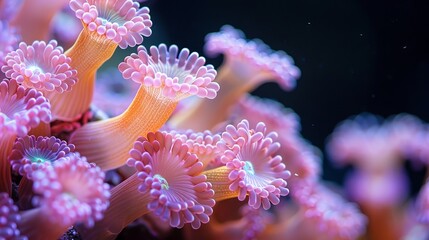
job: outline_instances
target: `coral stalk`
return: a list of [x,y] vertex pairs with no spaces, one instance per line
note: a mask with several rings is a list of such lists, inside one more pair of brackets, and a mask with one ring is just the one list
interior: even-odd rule
[[113,169],[124,165],[128,157],[128,152],[135,140],[140,136],[145,135],[149,132],[158,130],[166,122],[178,103],[163,97],[161,92],[157,95],[150,94],[145,87],[140,87],[132,103],[124,113],[116,117],[110,119],[97,122],[93,122],[86,125],[74,132],[69,141],[75,145],[78,152],[87,157],[90,161],[95,163],[104,170]]
[[45,213],[48,208],[46,207],[39,207],[35,208],[21,212],[22,221],[17,225],[21,232],[33,240],[43,240],[52,239],[50,240],[59,239],[63,235],[69,226],[70,225],[66,225],[57,223],[56,225],[48,224],[51,220]]
[[[231,106],[236,102],[245,94],[250,91],[250,88],[241,82],[235,81],[225,81],[220,81],[221,87],[215,100],[205,99],[207,100],[198,100],[192,105],[190,109],[172,118],[170,122],[173,127],[180,129],[192,129],[196,131],[212,130],[219,123],[225,121],[230,114]],[[220,80],[220,77],[216,77],[217,81]],[[194,120],[198,118],[198,122]],[[218,73],[222,75],[222,72]]]
[[[68,121],[72,121],[88,110],[91,103],[94,90],[95,80],[95,74],[99,67],[112,56],[117,46],[123,49],[127,47],[142,43],[144,37],[151,36],[151,29],[152,23],[150,19],[149,10],[147,7],[139,8],[139,3],[129,0],[114,1],[102,0],[98,1],[92,0],[70,0],[70,7],[75,13],[76,17],[80,19],[83,25],[83,29],[75,43],[65,54],[72,59],[71,66],[78,71],[77,77],[79,80],[71,92],[64,94],[55,94],[51,97],[53,104],[53,114],[56,119]],[[73,98],[73,104],[69,101]]]
[[230,173],[230,168],[229,170],[226,166],[222,166],[224,167],[221,167],[205,171],[204,172],[204,173],[207,177],[209,181],[213,186],[213,189],[215,193],[214,198],[216,202],[218,202],[224,200],[233,198],[237,198],[239,195],[239,191],[237,190],[233,191],[229,188],[231,183],[231,182],[228,177]]
[[126,226],[139,217],[150,212],[147,206],[151,200],[149,192],[141,193],[138,189],[139,185],[143,182],[134,174],[117,186],[111,189],[110,205],[104,214],[104,218],[101,220],[95,223],[94,227],[90,229],[84,228],[83,226],[79,227],[79,231],[84,239],[114,239]]
[[9,155],[12,151],[13,144],[15,140],[16,136],[15,134],[4,134],[0,139],[0,174],[0,192],[5,192],[11,195],[12,189],[11,170],[11,166],[9,160],[8,162],[8,157]]

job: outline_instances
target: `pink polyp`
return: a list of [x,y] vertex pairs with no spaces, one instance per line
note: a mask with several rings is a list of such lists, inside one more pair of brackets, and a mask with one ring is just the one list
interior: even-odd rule
[[7,54],[5,58],[6,62],[6,65],[2,66],[1,69],[7,77],[16,79],[21,84],[27,88],[35,88],[42,91],[56,91],[60,93],[66,91],[70,91],[72,87],[77,81],[76,77],[77,71],[70,67],[71,59],[63,54],[63,49],[57,46],[57,42],[54,39],[47,44],[42,41],[35,41],[32,45],[28,45],[23,42],[21,42],[18,49]]
[[[150,20],[149,9],[146,7],[139,9],[139,3],[130,0],[122,1],[117,1],[113,3],[106,0],[99,1],[89,0],[72,0],[70,3],[70,8],[75,11],[76,17],[80,19],[87,25],[89,30],[96,33],[101,36],[105,36],[117,43],[123,50],[129,46],[134,46],[143,42],[143,36],[147,37],[151,35],[150,27],[152,26],[152,21]],[[120,22],[111,22],[112,17],[115,18],[120,18]],[[109,15],[111,11],[115,15]]]
[[152,199],[148,205],[148,209],[165,221],[169,221],[170,226],[182,228],[185,223],[192,223],[192,226],[198,226],[202,223],[200,219],[207,219],[212,211],[205,209],[210,209],[214,205],[213,194],[214,194],[210,184],[206,182],[206,177],[201,174],[203,167],[203,163],[199,162],[196,156],[188,152],[188,147],[180,140],[167,133],[155,132],[157,133],[149,133],[146,138],[139,138],[134,145],[133,149],[130,153],[131,158],[127,160],[127,165],[135,167],[138,172],[137,175],[142,182],[138,190],[145,192],[148,191]]
[[[141,83],[148,87],[162,88],[162,92],[166,97],[179,100],[192,95],[196,95],[200,97],[208,97],[212,98],[216,96],[216,93],[219,88],[218,84],[213,82],[216,72],[212,65],[203,66],[205,60],[201,57],[196,66],[195,59],[198,58],[198,53],[193,53],[187,58],[190,50],[184,49],[179,53],[179,58],[176,58],[178,50],[177,46],[173,45],[168,48],[165,44],[160,44],[158,47],[154,46],[150,47],[149,52],[142,46],[138,46],[138,54],[132,54],[126,58],[118,67],[122,73],[124,78],[131,79],[136,82]],[[191,69],[197,69],[193,73]]]
[[66,142],[54,137],[45,137],[26,136],[17,139],[12,150],[12,152],[9,157],[11,164],[13,170],[18,172],[20,175],[25,176],[29,179],[32,179],[32,172],[36,170],[51,166],[53,162],[73,152],[75,148],[73,144],[67,144]]
[[238,198],[241,202],[249,195],[248,205],[254,208],[258,208],[262,205],[263,209],[267,209],[273,204],[275,205],[279,203],[279,198],[288,194],[286,187],[287,183],[285,179],[289,178],[291,173],[287,170],[282,162],[280,156],[272,156],[273,152],[266,150],[272,148],[278,148],[278,143],[273,141],[277,135],[270,133],[266,134],[266,126],[262,123],[258,123],[255,129],[251,129],[248,120],[242,120],[236,127],[232,125],[227,125],[226,130],[222,135],[222,141],[218,142],[217,147],[224,150],[224,154],[221,156],[221,160],[230,171],[227,178],[230,180],[229,191],[238,191]]
[[39,201],[41,205],[46,207],[50,219],[54,222],[58,221],[64,226],[68,226],[77,223],[83,223],[89,227],[93,225],[95,221],[100,220],[109,204],[108,199],[110,195],[108,185],[104,183],[104,172],[93,164],[88,163],[85,158],[76,153],[73,153],[57,160],[51,166],[39,171],[35,171],[32,176],[34,180],[33,188],[35,193],[39,194],[43,197]]
[[294,88],[296,84],[296,79],[300,76],[300,72],[298,68],[294,66],[292,58],[282,51],[273,51],[261,41],[248,41],[244,39],[244,35],[238,30],[230,26],[223,26],[220,32],[207,35],[205,48],[207,53],[211,55],[224,54],[230,63],[234,63],[237,67],[231,66],[237,78],[244,77],[243,81],[251,81],[255,84],[259,84],[266,81],[276,80],[281,87],[286,90],[290,90]]

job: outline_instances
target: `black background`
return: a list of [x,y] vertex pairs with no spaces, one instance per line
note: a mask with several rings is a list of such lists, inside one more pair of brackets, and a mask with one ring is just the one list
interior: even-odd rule
[[[385,117],[401,113],[410,113],[428,123],[429,119],[428,102],[429,78],[429,1],[410,1],[400,0],[382,1],[360,0],[301,0],[297,1],[281,0],[253,1],[234,0],[198,1],[182,1],[150,0],[144,4],[150,7],[153,21],[153,35],[145,40],[143,44],[147,46],[161,43],[176,44],[181,48],[185,47],[203,54],[204,37],[207,33],[219,31],[221,25],[228,24],[244,31],[248,39],[260,38],[275,50],[283,50],[293,57],[297,66],[301,69],[302,75],[293,91],[284,92],[274,83],[264,84],[253,93],[263,97],[276,99],[295,111],[301,119],[303,137],[324,151],[326,139],[338,123],[347,118],[363,112],[368,112]],[[329,157],[325,155],[324,166],[324,178],[330,180],[338,180],[343,172],[329,165]],[[213,59],[207,58],[208,62],[219,67],[222,58]]]

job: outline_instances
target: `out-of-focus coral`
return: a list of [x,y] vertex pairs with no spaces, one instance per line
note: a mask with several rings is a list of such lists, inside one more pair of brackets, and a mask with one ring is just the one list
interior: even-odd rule
[[420,154],[424,151],[419,141],[426,131],[422,122],[412,115],[402,114],[384,120],[380,117],[366,113],[344,121],[336,128],[330,137],[327,146],[328,151],[334,161],[340,165],[353,165],[353,170],[347,177],[345,186],[350,198],[359,204],[363,211],[368,217],[368,236],[373,239],[394,239],[398,236],[405,236],[408,230],[405,226],[406,219],[402,216],[406,215],[402,206],[409,198],[409,180],[403,167],[405,159],[420,163]]
[[386,120],[383,124],[381,118],[367,113],[359,115],[352,119],[347,120],[340,124],[331,136],[328,145],[328,151],[331,155],[333,160],[340,164],[352,163],[363,169],[370,171],[386,171],[398,167],[403,159],[412,157],[410,149],[413,149],[414,139],[419,133],[423,131],[423,127],[420,120],[410,115],[399,115]]
[[[53,20],[52,27],[52,32],[51,37],[58,41],[60,46],[62,46],[66,49],[70,48],[73,44],[76,38],[77,38],[83,27],[79,19],[75,17],[73,10],[72,10],[67,6],[60,11],[56,14]],[[64,28],[65,25],[68,28]]]
[[19,230],[17,224],[21,219],[18,207],[14,204],[13,200],[9,197],[7,193],[0,193],[0,239],[15,239],[26,240],[27,238],[21,235]]
[[47,41],[50,34],[52,21],[57,12],[67,5],[70,0],[43,0],[43,2],[38,1],[24,0],[4,0],[7,2],[16,2],[14,3],[9,3],[8,6],[14,6],[13,8],[15,12],[10,15],[10,24],[17,29],[20,33],[22,37],[22,41],[29,44],[37,40],[40,41]]
[[256,85],[268,80],[274,79],[278,82],[280,86],[286,90],[290,90],[295,87],[295,81],[300,75],[300,70],[295,66],[291,57],[282,51],[274,51],[260,40],[246,41],[244,33],[229,25],[224,25],[219,32],[206,35],[206,52],[210,55],[224,54],[226,58],[226,63],[222,66],[229,70],[222,69],[222,72],[228,75],[221,75],[226,78],[234,78],[238,80],[242,80],[244,86],[252,84]]
[[[12,27],[5,21],[0,20],[0,66],[3,66],[5,63],[5,56],[6,56],[8,52],[12,51],[18,44],[19,39],[19,35],[17,34],[16,29]],[[0,72],[0,78],[2,79],[5,77],[3,72]]]
[[303,212],[302,221],[309,229],[313,228],[314,232],[312,233],[314,238],[323,233],[325,239],[355,239],[364,234],[366,227],[367,217],[361,213],[356,204],[351,203],[346,201],[338,194],[331,190],[327,187],[317,183],[315,184],[304,184],[293,192],[293,196],[301,207]]
[[99,109],[109,117],[114,117],[119,115],[123,113],[128,107],[131,103],[140,86],[138,83],[131,83],[127,81],[122,77],[121,73],[114,68],[111,68],[104,71],[97,75],[97,79],[95,84],[94,97],[92,103],[92,105]]
[[19,226],[23,233],[31,239],[57,239],[72,225],[80,223],[88,227],[92,227],[94,222],[103,218],[103,213],[109,205],[109,198],[110,194],[108,184],[104,183],[104,179],[105,175],[100,168],[88,162],[77,153],[73,153],[55,161],[52,165],[38,171],[34,171],[32,175],[34,192],[38,195],[34,200],[37,207],[27,211],[22,214],[22,221]]

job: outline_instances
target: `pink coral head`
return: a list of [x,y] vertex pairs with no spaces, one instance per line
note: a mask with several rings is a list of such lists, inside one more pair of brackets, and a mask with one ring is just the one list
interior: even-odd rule
[[52,165],[40,170],[33,172],[33,191],[41,196],[35,200],[36,205],[40,204],[47,212],[47,216],[49,216],[51,221],[60,223],[64,226],[68,226],[77,223],[83,223],[89,227],[93,226],[95,221],[102,219],[103,213],[109,205],[109,200],[110,194],[108,184],[104,183],[105,174],[101,169],[93,164],[87,162],[85,157],[81,157],[78,153],[73,153],[57,160]]
[[356,204],[348,202],[337,193],[325,186],[317,182],[308,183],[308,182],[291,191],[292,196],[302,208],[304,211],[304,217],[316,226],[316,234],[324,233],[331,239],[347,239],[351,240],[356,239],[364,233],[366,228],[367,220],[366,216],[360,212]]
[[401,159],[409,157],[411,148],[410,143],[415,143],[415,138],[422,129],[422,125],[418,119],[409,115],[398,115],[383,121],[383,119],[377,116],[371,114],[365,113],[345,121],[339,124],[330,137],[327,146],[328,151],[334,161],[341,164],[352,163],[371,171],[379,171],[397,167],[400,163]]
[[48,101],[40,92],[34,89],[26,89],[18,84],[16,80],[12,79],[10,80],[4,79],[0,84],[0,138],[7,135],[14,134],[18,136],[25,136],[31,128],[38,126],[40,122],[50,123],[51,118],[50,104]]
[[139,9],[140,3],[130,0],[120,0],[116,1],[102,0],[70,0],[70,7],[75,13],[76,17],[80,19],[84,25],[88,30],[113,41],[118,44],[120,48],[124,49],[129,46],[133,47],[143,42],[143,36],[148,37],[152,34],[151,28],[152,24],[149,13],[149,8],[145,7]]
[[51,165],[55,161],[65,156],[74,151],[75,147],[73,145],[54,137],[46,137],[24,136],[16,140],[9,158],[13,170],[18,172],[20,175],[25,176],[29,179],[31,179],[33,171],[41,169]]
[[18,211],[18,206],[14,205],[13,200],[9,197],[7,193],[0,193],[0,239],[28,239],[20,235],[20,231],[17,227],[17,223],[19,222],[21,218]]
[[232,191],[239,191],[238,200],[243,201],[249,194],[249,199],[248,204],[254,208],[258,208],[262,205],[263,209],[269,209],[272,204],[277,205],[280,201],[280,196],[286,196],[289,192],[286,180],[292,174],[287,170],[280,155],[273,155],[280,149],[280,144],[274,140],[277,138],[277,133],[273,132],[266,133],[266,128],[265,124],[261,122],[257,124],[255,128],[251,129],[247,120],[242,120],[236,127],[232,125],[228,125],[225,132],[222,135],[222,141],[218,142],[218,147],[225,149],[224,154],[220,160],[231,170],[228,177],[231,182],[229,189]]
[[240,31],[228,25],[222,27],[220,32],[207,34],[205,47],[207,54],[214,55],[221,53],[225,55],[228,62],[238,68],[237,71],[241,73],[245,79],[252,77],[258,76],[258,81],[276,80],[281,87],[286,90],[290,90],[294,88],[296,84],[296,79],[300,77],[300,70],[295,66],[291,57],[282,51],[273,51],[265,44],[258,40],[248,41],[244,38],[244,34]]
[[147,138],[141,137],[134,143],[134,146],[130,152],[130,157],[127,162],[127,165],[137,168],[138,177],[143,182],[139,187],[139,191],[144,192],[149,192],[152,200],[148,205],[148,209],[165,221],[169,221],[170,226],[179,228],[183,227],[185,223],[191,223],[191,226],[195,229],[199,228],[201,224],[209,222],[209,217],[213,212],[212,208],[216,202],[213,200],[214,192],[210,183],[206,181],[206,176],[201,174],[203,170],[203,164],[199,161],[195,155],[188,152],[188,147],[182,143],[180,139],[173,139],[172,135],[165,133],[158,132],[147,134]]
[[409,190],[410,183],[406,172],[402,169],[396,169],[388,171],[379,174],[375,174],[364,170],[356,170],[347,176],[345,184],[346,192],[351,200],[365,206],[370,206],[374,208],[387,208],[385,207],[393,208],[404,203],[409,195]]
[[54,90],[60,93],[71,90],[71,88],[77,81],[76,77],[77,71],[70,66],[71,60],[72,59],[63,54],[63,48],[57,46],[57,42],[55,40],[51,40],[47,45],[44,41],[36,41],[31,45],[21,42],[18,49],[7,54],[5,58],[6,65],[2,66],[1,70],[5,73],[6,77],[15,79],[26,88],[34,88],[39,90],[54,91]]
[[205,65],[205,58],[200,56],[195,52],[191,53],[188,49],[184,48],[179,52],[177,45],[171,45],[168,49],[165,44],[160,44],[158,47],[152,46],[149,53],[145,47],[139,45],[137,54],[132,54],[124,59],[126,60],[119,65],[119,69],[125,79],[130,79],[148,88],[161,89],[164,96],[178,101],[189,96],[196,95],[203,98],[207,98],[211,99],[215,98],[219,89],[219,84],[213,81],[217,73],[212,65]]

